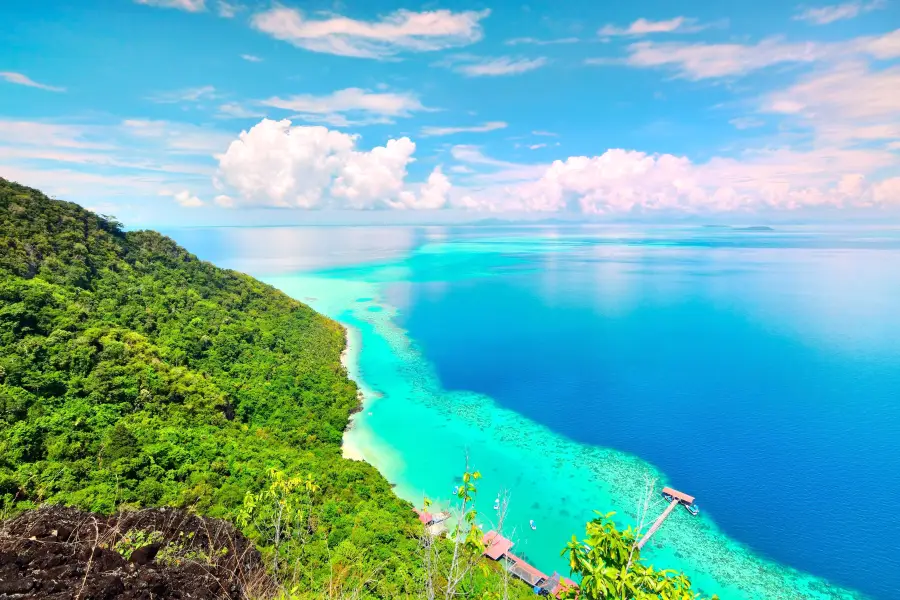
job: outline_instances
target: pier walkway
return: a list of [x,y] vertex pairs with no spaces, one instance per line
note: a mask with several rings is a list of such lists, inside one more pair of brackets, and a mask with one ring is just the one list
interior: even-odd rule
[[670,500],[668,505],[664,511],[654,523],[644,536],[636,543],[637,549],[641,549],[650,539],[662,525],[666,518],[670,515],[674,508],[680,504],[687,506],[693,506],[695,498],[689,495],[665,486],[662,491],[663,496]]

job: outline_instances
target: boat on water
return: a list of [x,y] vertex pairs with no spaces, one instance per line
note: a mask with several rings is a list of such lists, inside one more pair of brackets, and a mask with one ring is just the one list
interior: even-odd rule
[[699,507],[694,503],[690,504],[686,504],[684,505],[687,511],[691,513],[693,516],[697,516],[699,513]]
[[493,507],[495,511],[500,509],[500,499],[499,494],[495,500],[494,505]]
[[529,524],[532,530],[536,530],[536,526],[534,520],[531,520],[530,519]]

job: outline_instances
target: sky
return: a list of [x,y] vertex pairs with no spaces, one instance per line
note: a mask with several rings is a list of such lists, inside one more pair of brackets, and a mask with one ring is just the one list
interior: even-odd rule
[[483,2],[392,0],[263,1],[251,0],[5,0],[1,5],[0,56],[0,175],[138,226],[273,224],[331,222],[449,222],[493,218],[561,218],[573,220],[865,220],[900,223],[900,0],[799,4],[778,1],[726,2],[487,0]]

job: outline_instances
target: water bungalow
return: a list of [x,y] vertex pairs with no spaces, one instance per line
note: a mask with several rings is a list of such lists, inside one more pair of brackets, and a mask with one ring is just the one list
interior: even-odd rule
[[491,530],[482,537],[485,548],[483,555],[498,562],[502,561],[509,573],[532,586],[536,594],[557,597],[560,593],[576,586],[575,581],[562,577],[556,572],[549,577],[520,557],[511,552],[513,542],[496,532]]
[[422,523],[426,530],[432,537],[436,537],[448,535],[449,531],[445,522],[451,517],[450,512],[442,511],[435,513],[430,513],[424,510],[414,509],[420,522]]
[[489,558],[496,561],[504,557],[509,551],[513,545],[511,541],[492,530],[485,534],[482,541],[486,548],[483,554]]

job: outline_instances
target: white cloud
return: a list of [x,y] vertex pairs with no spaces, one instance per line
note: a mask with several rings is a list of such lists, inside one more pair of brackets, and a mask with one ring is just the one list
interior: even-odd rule
[[611,149],[598,156],[581,156],[555,161],[537,178],[507,185],[493,186],[469,193],[465,205],[471,208],[494,211],[567,211],[604,215],[663,213],[704,213],[724,211],[751,212],[771,210],[787,211],[823,207],[846,208],[879,207],[900,203],[896,179],[868,181],[869,174],[896,163],[896,158],[885,152],[827,148],[812,151],[768,150],[746,153],[738,158],[717,157],[698,165],[685,157],[667,154],[655,155],[620,149]]
[[737,130],[742,130],[760,127],[766,123],[758,118],[744,116],[746,117],[740,117],[734,118],[729,121]]
[[547,147],[547,143],[539,143],[537,144],[532,144],[527,147],[531,150],[535,150]]
[[691,33],[703,30],[703,26],[697,25],[696,19],[680,16],[668,20],[654,21],[642,18],[638,19],[625,28],[618,27],[608,24],[598,30],[598,35],[602,37],[625,36],[631,36],[635,37],[658,33]]
[[870,55],[877,59],[886,60],[900,57],[900,28],[887,34],[879,36],[859,38],[853,42],[851,50]]
[[347,88],[325,96],[297,95],[285,98],[275,97],[260,101],[258,104],[295,112],[302,118],[316,122],[322,122],[338,126],[345,126],[351,123],[345,115],[361,115],[365,118],[359,123],[388,122],[397,117],[406,117],[415,111],[426,110],[417,97],[410,93],[371,92],[360,88]]
[[432,172],[425,183],[420,186],[417,194],[408,191],[400,193],[400,206],[394,205],[395,208],[403,208],[433,210],[447,207],[449,200],[449,194],[452,187],[450,180],[444,175],[439,165]]
[[217,11],[219,16],[225,18],[233,18],[238,12],[242,11],[245,7],[239,4],[232,3],[225,0],[219,0],[217,4]]
[[264,112],[246,107],[237,103],[232,102],[220,105],[218,117],[223,118],[258,118],[266,116]]
[[461,57],[465,62],[455,66],[454,70],[470,77],[487,76],[500,76],[524,73],[544,66],[549,61],[544,57],[532,59],[508,57],[504,57],[477,59],[473,57]]
[[531,133],[536,136],[540,136],[557,137],[560,135],[558,134],[553,132],[540,130],[533,130]]
[[450,171],[454,173],[465,174],[470,174],[474,172],[471,168],[464,165],[455,165],[450,168]]
[[819,7],[812,7],[804,9],[794,17],[794,20],[805,21],[817,25],[822,25],[829,24],[836,21],[854,18],[864,13],[883,8],[887,5],[883,0],[875,0],[870,2],[850,2],[842,4]]
[[169,152],[179,154],[191,154],[211,156],[224,150],[233,137],[228,133],[187,123],[180,123],[162,120],[127,119],[122,122],[122,127],[128,135],[151,140]]
[[427,126],[422,128],[420,133],[424,136],[441,136],[462,133],[472,133],[487,132],[505,128],[507,127],[507,123],[500,121],[494,121],[492,122],[487,122],[481,125],[464,127],[443,127]]
[[0,119],[0,142],[16,140],[16,144],[19,148],[24,145],[39,146],[54,148],[104,149],[110,147],[107,141],[98,139],[96,128],[78,125],[6,120]]
[[539,46],[554,45],[579,43],[580,39],[576,37],[572,37],[548,39],[541,39],[529,37],[517,37],[505,41],[504,44],[512,46],[519,45],[535,45]]
[[477,175],[478,180],[487,184],[495,183],[527,181],[536,179],[545,171],[546,165],[535,165],[523,164],[495,159],[484,154],[479,146],[471,145],[456,145],[451,148],[451,154],[457,161],[471,165],[476,165],[483,168],[494,168],[493,172]]
[[263,59],[257,56],[248,54],[241,54],[240,57],[245,60],[251,62],[262,62]]
[[148,97],[147,99],[153,102],[166,104],[183,103],[193,103],[208,99],[213,99],[217,97],[215,86],[208,85],[199,87],[158,93]]
[[841,60],[851,56],[868,57],[884,60],[900,56],[900,29],[884,35],[860,37],[841,42],[826,43],[808,42],[787,42],[779,38],[769,38],[755,44],[658,43],[654,42],[638,42],[628,46],[628,55],[622,59],[587,59],[584,63],[597,65],[620,64],[642,68],[672,68],[678,77],[695,80],[743,75],[747,73],[775,65],[789,63],[809,63]]
[[135,0],[136,3],[151,6],[163,8],[172,8],[182,10],[189,12],[201,12],[206,10],[205,0]]
[[205,204],[200,198],[192,194],[187,190],[182,190],[177,192],[173,192],[166,190],[162,190],[159,195],[172,197],[180,206],[187,208],[203,207]]
[[240,135],[220,158],[217,180],[218,187],[242,204],[311,209],[324,207],[357,209],[380,208],[431,208],[437,205],[439,199],[447,195],[449,182],[438,167],[416,194],[406,185],[407,167],[414,159],[415,144],[408,138],[391,139],[384,145],[365,152],[356,148],[357,137],[318,126],[292,126],[289,120],[275,121],[266,119]]
[[234,200],[230,196],[224,195],[217,195],[214,199],[214,203],[219,206],[225,208],[233,208],[235,205]]
[[794,85],[784,90],[770,94],[763,99],[761,109],[764,112],[788,115],[813,131],[817,139],[831,144],[870,140],[900,140],[900,65],[874,72],[864,63],[856,61],[841,63],[825,71],[809,75]]
[[299,10],[283,7],[276,7],[269,10],[255,14],[251,22],[255,28],[273,37],[311,51],[345,56],[369,58],[385,58],[407,51],[431,51],[467,45],[480,40],[483,34],[479,22],[490,14],[488,10],[456,12],[445,10],[418,12],[400,10],[374,21],[363,21],[341,16],[333,16],[322,19],[308,18]]
[[40,89],[55,92],[65,92],[67,88],[48,85],[37,82],[23,74],[15,72],[0,72],[0,77],[11,83]]

